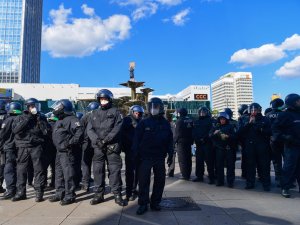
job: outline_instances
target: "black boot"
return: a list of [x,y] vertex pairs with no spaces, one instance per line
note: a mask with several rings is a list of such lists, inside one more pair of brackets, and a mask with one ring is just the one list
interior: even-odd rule
[[43,196],[44,193],[42,191],[38,191],[34,194],[36,194],[35,202],[40,202],[44,201]]
[[60,205],[64,206],[67,205],[74,203],[75,203],[75,198],[71,198],[69,199],[64,199],[60,201]]
[[50,196],[48,200],[51,202],[57,202],[61,200],[62,198],[56,194],[55,194],[51,196]]
[[142,215],[148,210],[148,206],[146,205],[140,205],[136,213],[138,215]]
[[114,195],[115,201],[115,203],[119,205],[120,206],[126,206],[126,202],[122,199],[122,197],[121,193],[116,194]]
[[150,204],[150,206],[151,210],[156,211],[160,211],[161,210],[161,206],[158,204]]
[[0,189],[0,193],[5,193],[6,189],[3,188],[1,184]]
[[3,196],[3,199],[6,200],[13,198],[15,195],[16,194],[15,191],[6,191]]
[[25,196],[27,195],[22,193],[18,193],[11,199],[13,202],[18,201],[24,200],[28,197]]
[[94,205],[104,202],[104,198],[102,194],[95,194],[93,198],[90,202],[91,205]]
[[282,189],[282,193],[281,193],[283,197],[288,198],[290,198],[290,193],[288,189]]
[[81,185],[81,190],[86,191],[84,192],[89,192],[89,186],[87,185]]
[[191,181],[195,182],[203,182],[203,177],[196,177],[196,178]]

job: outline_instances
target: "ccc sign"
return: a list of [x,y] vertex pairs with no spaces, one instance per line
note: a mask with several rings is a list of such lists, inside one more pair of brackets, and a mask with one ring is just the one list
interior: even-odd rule
[[208,99],[208,95],[206,94],[194,94],[194,99],[197,100],[207,100]]

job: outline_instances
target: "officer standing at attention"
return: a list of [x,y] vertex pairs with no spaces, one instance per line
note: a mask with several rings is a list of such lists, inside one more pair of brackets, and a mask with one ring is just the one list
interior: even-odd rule
[[[282,141],[274,140],[273,136],[272,135],[270,143],[272,151],[272,158],[275,174],[275,181],[277,182],[277,186],[281,187],[280,186],[280,184],[282,169],[282,164],[284,149],[284,144]],[[283,107],[284,103],[283,99],[278,98],[273,100],[270,103],[271,107],[271,111],[265,114],[266,117],[270,119],[271,125],[272,125],[282,111],[281,108]]]
[[282,194],[284,197],[289,198],[290,194],[289,190],[291,187],[295,178],[297,178],[298,186],[300,185],[300,96],[297,94],[288,94],[285,99],[285,106],[287,110],[279,114],[279,115],[272,125],[272,129],[273,137],[275,141],[280,141],[284,143],[284,162],[282,170],[281,182]]
[[9,114],[8,118],[3,121],[0,132],[0,140],[2,148],[5,158],[4,177],[6,184],[6,191],[3,196],[4,199],[11,199],[16,193],[16,168],[17,150],[15,144],[14,138],[14,134],[12,131],[12,126],[13,122],[18,115],[22,114],[22,109],[21,104],[16,102],[13,102],[9,104],[8,109],[8,114]]
[[75,150],[79,148],[79,145],[83,134],[83,130],[81,126],[78,118],[74,115],[73,111],[73,107],[72,103],[68,100],[59,100],[53,108],[53,114],[59,119],[54,125],[52,136],[53,142],[57,150],[56,158],[55,179],[55,183],[56,193],[48,199],[52,202],[60,201],[60,205],[66,205],[71,204],[75,202],[75,155],[78,151]]
[[137,164],[136,166],[136,161],[133,160],[132,151],[132,146],[135,130],[138,124],[141,120],[143,116],[144,112],[144,110],[142,106],[138,105],[133,105],[135,106],[130,107],[129,114],[128,116],[124,117],[122,127],[122,150],[124,151],[125,155],[125,163],[126,169],[125,169],[126,191],[126,197],[128,201],[133,201],[136,199],[137,195],[137,175],[136,170]]
[[82,183],[81,190],[88,192],[90,187],[92,161],[94,152],[89,138],[87,134],[87,127],[89,119],[91,112],[99,108],[99,103],[97,102],[91,102],[87,107],[87,113],[81,118],[80,122],[84,130],[84,139],[82,145],[82,159],[81,163],[82,173]]
[[245,141],[245,148],[247,171],[246,185],[245,189],[252,189],[255,187],[255,183],[256,167],[261,170],[261,177],[264,191],[270,191],[270,160],[271,154],[270,145],[271,127],[269,119],[265,117],[261,114],[262,108],[258,103],[252,103],[249,107],[249,112],[250,116],[248,122],[239,128],[239,132]]
[[[164,117],[164,105],[160,98],[152,98],[148,103],[147,108],[150,115],[139,123],[136,129],[133,144],[133,155],[135,159],[139,161],[138,174],[139,190],[138,201],[139,207],[136,213],[140,215],[144,214],[148,209],[148,203],[150,203],[150,208],[155,211],[161,210],[160,204],[165,184],[165,159],[168,154],[167,164],[171,166],[173,157],[173,136],[169,122]],[[154,180],[151,201],[149,198],[149,193],[151,177],[151,171],[153,168]]]
[[174,137],[174,143],[177,144],[177,148],[178,160],[180,168],[181,173],[184,180],[189,180],[190,178],[192,167],[192,161],[191,146],[193,143],[193,121],[187,116],[188,112],[185,108],[182,108],[177,110],[177,114],[178,118],[176,122],[175,132]]
[[119,110],[112,106],[113,96],[112,92],[106,89],[102,89],[96,94],[97,100],[100,104],[100,108],[91,112],[87,129],[87,133],[91,141],[92,146],[94,150],[93,165],[94,182],[95,186],[94,189],[95,193],[94,197],[90,202],[91,205],[99,204],[104,201],[105,181],[105,162],[107,162],[109,173],[109,183],[115,198],[115,203],[121,206],[125,206],[126,204],[121,195],[122,188],[121,177],[122,159],[120,155],[121,151],[120,140],[121,142],[121,136],[122,118]]
[[34,186],[36,197],[35,201],[39,202],[43,201],[43,197],[45,184],[45,177],[43,161],[45,159],[43,158],[44,152],[43,145],[47,137],[48,131],[48,124],[45,116],[40,113],[40,104],[37,99],[31,98],[27,100],[26,99],[25,104],[26,108],[23,114],[15,118],[12,131],[13,131],[15,140],[16,147],[18,148],[17,163],[17,191],[16,195],[12,199],[12,201],[17,201],[26,199],[26,192],[27,170],[31,159],[31,163],[32,161],[34,172]]

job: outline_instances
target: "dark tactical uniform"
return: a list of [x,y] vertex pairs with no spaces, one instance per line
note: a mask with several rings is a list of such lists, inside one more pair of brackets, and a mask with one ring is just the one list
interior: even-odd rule
[[199,119],[195,120],[194,122],[193,137],[194,141],[196,144],[196,168],[195,173],[197,177],[201,180],[203,180],[204,170],[204,162],[206,163],[207,167],[208,176],[211,184],[212,183],[214,182],[214,178],[215,158],[215,153],[213,150],[213,148],[211,140],[209,136],[209,133],[212,128],[213,124],[212,118],[208,115],[206,116],[199,116]]
[[16,117],[16,115],[10,115],[8,118],[3,121],[2,126],[0,133],[1,147],[2,145],[3,152],[5,155],[5,159],[4,176],[6,184],[6,190],[7,188],[6,194],[9,198],[13,197],[16,192],[16,168],[17,150],[14,139],[14,134],[12,131],[12,126],[14,121]]
[[[226,175],[227,183],[228,187],[233,187],[234,182],[235,178],[235,167],[236,153],[235,142],[236,144],[235,130],[233,125],[229,123],[229,121],[227,118],[227,124],[222,125],[218,124],[211,129],[210,133],[216,152],[216,157],[217,179],[217,186],[224,186],[224,168],[226,163],[227,170]],[[216,134],[214,132],[218,130],[220,131]]]
[[193,134],[192,136],[193,128],[193,120],[188,117],[187,116],[187,112],[183,112],[185,113],[180,113],[180,116],[176,122],[174,141],[177,145],[178,163],[179,161],[180,170],[184,179],[189,180],[190,178],[192,167],[192,161],[191,146],[193,143]]
[[[150,116],[139,123],[136,129],[135,134],[133,145],[133,149],[134,155],[139,161],[138,175],[139,179],[139,197],[138,204],[145,206],[150,202],[151,206],[156,206],[160,203],[162,196],[165,184],[165,158],[168,154],[172,159],[173,155],[173,136],[169,122],[162,116]],[[151,176],[151,171],[153,168],[154,178],[153,189],[151,199],[150,201],[149,197],[149,192]]]
[[72,115],[66,115],[65,118],[61,119],[54,124],[52,136],[53,142],[57,150],[56,159],[55,180],[56,196],[65,201],[73,201],[75,198],[75,155],[78,151],[80,141],[83,134],[83,130],[77,117]]
[[43,145],[47,137],[48,131],[48,126],[47,121],[45,117],[39,113],[37,115],[33,115],[25,112],[24,114],[16,117],[13,124],[13,131],[15,135],[15,144],[18,149],[17,162],[17,196],[26,197],[26,190],[27,172],[28,166],[31,160],[34,170],[34,187],[37,195],[41,195],[43,193],[45,184],[45,176],[43,164],[43,153],[44,155]]
[[[275,174],[275,179],[278,183],[278,186],[281,179],[282,167],[282,163],[284,151],[284,143],[281,141],[275,140],[272,135],[270,143],[272,151],[272,158]],[[283,107],[284,103],[283,99],[277,98],[279,99],[275,99],[269,104],[273,107],[264,115],[270,120],[271,124],[272,125],[282,111],[281,112],[281,107]]]
[[[176,154],[177,150],[177,146],[178,145],[174,144],[174,151],[173,155],[172,162],[169,166],[168,164],[168,168],[167,175],[170,177],[174,177],[175,169]],[[173,121],[171,122],[170,123],[171,128],[173,135],[173,139],[174,141],[175,130],[176,124],[177,123]]]
[[268,191],[270,187],[270,159],[271,155],[270,144],[271,128],[269,119],[265,117],[260,114],[258,114],[255,119],[255,123],[249,123],[250,117],[246,123],[240,125],[239,130],[239,134],[245,144],[244,149],[246,157],[246,164],[247,174],[246,181],[247,179],[247,184],[246,188],[249,189],[254,188],[255,183],[256,167],[261,168],[261,177],[263,186],[266,191]]
[[122,130],[122,148],[125,154],[125,164],[126,168],[125,172],[126,186],[126,197],[129,198],[134,194],[135,196],[137,193],[138,178],[137,171],[137,164],[133,157],[132,147],[135,130],[139,122],[139,120],[135,119],[132,115],[128,115],[123,119]]
[[95,184],[94,191],[97,196],[103,197],[105,189],[105,162],[107,161],[109,173],[109,181],[112,191],[115,195],[119,195],[121,191],[122,187],[121,180],[121,176],[122,160],[120,155],[121,151],[120,143],[121,137],[121,132],[122,120],[120,112],[116,108],[112,107],[113,108],[104,109],[100,108],[95,110],[91,113],[90,119],[88,124],[87,133],[91,141],[92,146],[94,150],[93,164],[94,184]]
[[300,96],[295,94],[291,94],[286,97],[285,103],[288,107],[287,110],[279,114],[278,118],[274,122],[272,125],[273,137],[274,140],[284,142],[284,162],[282,170],[281,185],[283,191],[282,193],[284,197],[289,197],[289,193],[288,190],[290,189],[295,178],[296,177],[299,186],[300,183],[300,107],[296,108],[295,103],[296,101],[300,101]]
[[[5,159],[5,153],[3,151],[3,144],[1,140],[0,145],[0,193],[4,193],[5,192],[5,188],[4,190],[2,186],[4,179],[4,175]],[[6,110],[2,110],[1,108],[0,113],[0,130],[2,126],[2,122],[7,118],[7,114]]]

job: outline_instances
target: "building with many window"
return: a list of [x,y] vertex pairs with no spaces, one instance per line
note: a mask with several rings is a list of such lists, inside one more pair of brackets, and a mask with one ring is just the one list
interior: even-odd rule
[[242,104],[251,104],[253,101],[253,93],[252,76],[252,72],[233,72],[225,74],[216,81],[212,83],[211,87],[212,91],[212,101],[214,110],[222,111],[226,108],[231,108],[234,114],[233,117],[236,118],[238,117],[238,107]]
[[40,83],[40,65],[41,43],[42,17],[42,10],[43,0],[0,0],[0,83]]

